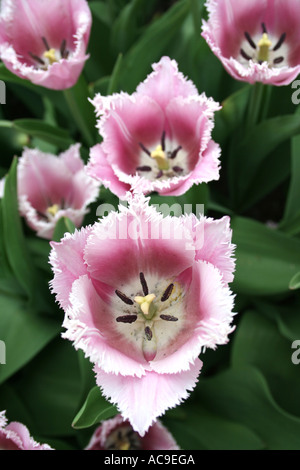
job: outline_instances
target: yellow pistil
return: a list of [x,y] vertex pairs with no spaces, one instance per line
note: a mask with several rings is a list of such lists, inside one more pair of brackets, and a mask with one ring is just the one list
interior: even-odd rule
[[51,65],[56,62],[58,62],[56,55],[56,50],[53,48],[46,51],[44,52],[43,57],[49,60],[50,65]]
[[136,296],[134,299],[139,305],[141,309],[141,310],[145,316],[148,316],[153,314],[153,305],[152,303],[155,298],[156,298],[155,294],[148,294],[148,295],[144,297],[140,296]]
[[269,55],[269,50],[272,45],[272,44],[267,34],[268,33],[263,33],[262,37],[258,43],[259,50],[258,55],[258,61],[261,62],[268,61]]
[[55,204],[53,205],[49,207],[48,206],[47,212],[54,217],[57,213],[59,210],[60,209],[58,204]]
[[158,145],[155,150],[151,152],[151,157],[155,159],[158,166],[159,170],[168,170],[169,168],[169,164],[165,153],[163,150],[161,145]]

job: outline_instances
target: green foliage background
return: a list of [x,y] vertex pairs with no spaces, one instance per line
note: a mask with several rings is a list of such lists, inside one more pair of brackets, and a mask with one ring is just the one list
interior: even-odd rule
[[[0,107],[1,177],[7,174],[4,198],[0,202],[0,339],[6,342],[7,365],[0,365],[0,410],[6,409],[9,420],[23,421],[37,440],[48,443],[58,449],[79,449],[85,446],[98,422],[116,413],[116,409],[106,402],[95,385],[91,364],[66,341],[60,338],[63,315],[49,291],[48,283],[52,276],[48,262],[49,242],[35,236],[19,217],[16,192],[16,164],[24,145],[55,153],[65,149],[73,142],[83,141],[82,158],[87,161],[89,147],[100,141],[96,131],[93,107],[86,98],[96,93],[109,94],[123,90],[131,93],[151,70],[151,64],[166,55],[176,59],[182,72],[196,84],[197,88],[221,103],[224,107],[217,113],[213,138],[222,146],[222,167],[220,181],[194,187],[181,198],[161,198],[153,195],[153,202],[205,203],[206,215],[218,218],[226,214],[231,216],[237,263],[235,279],[231,287],[236,295],[236,329],[227,345],[200,355],[205,365],[195,390],[183,405],[167,412],[161,419],[183,449],[300,449],[300,366],[292,363],[292,342],[300,338],[300,299],[299,295],[300,249],[300,109],[291,102],[292,87],[262,87],[259,108],[252,110],[258,87],[235,81],[227,74],[200,34],[202,17],[206,15],[202,0],[159,1],[155,0],[94,0],[89,2],[93,16],[93,25],[89,48],[90,58],[77,85],[65,95],[33,85],[13,75],[0,64],[0,78],[6,82],[8,103]],[[107,190],[101,188],[100,199],[92,206],[84,224],[95,222],[97,205],[103,202],[116,203],[118,199]],[[63,233],[74,229],[67,220],[61,220],[56,229],[55,239],[59,240]]]

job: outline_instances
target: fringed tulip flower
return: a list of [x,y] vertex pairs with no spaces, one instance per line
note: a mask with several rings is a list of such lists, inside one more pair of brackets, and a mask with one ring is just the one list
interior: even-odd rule
[[95,431],[88,445],[85,450],[178,450],[179,448],[174,439],[167,429],[158,421],[151,426],[145,435],[142,437],[134,430],[128,421],[124,421],[121,415],[118,415],[113,418],[102,423]]
[[199,221],[193,216],[164,217],[154,209],[142,195],[134,195],[130,201],[129,207],[120,206],[120,212],[113,212],[94,225],[66,235],[60,243],[53,243],[50,258],[54,274],[51,287],[65,313],[63,337],[72,341],[76,349],[82,349],[94,364],[97,383],[107,398],[117,405],[124,420],[128,420],[136,432],[143,436],[157,418],[167,410],[181,403],[195,386],[202,364],[198,357],[204,347],[213,348],[228,341],[228,335],[233,331],[232,320],[233,297],[228,285],[232,278],[234,267],[232,256],[231,232],[227,216],[218,222],[202,217]]
[[99,131],[103,138],[103,143],[94,146],[91,150],[88,168],[89,174],[99,180],[120,198],[124,198],[129,189],[146,194],[156,191],[163,195],[182,195],[194,184],[219,179],[219,164],[220,148],[211,138],[214,112],[220,109],[218,104],[203,94],[199,95],[195,86],[178,71],[177,63],[165,56],[158,63],[153,65],[154,70],[131,96],[124,92],[107,97],[97,94],[93,101],[99,119],[98,124]]
[[0,182],[0,199],[3,198],[4,194],[5,184],[5,177],[1,179]]
[[26,426],[18,422],[12,422],[9,424],[7,424],[7,420],[5,416],[5,410],[0,413],[0,450],[53,450],[49,445],[45,444],[40,444],[33,439],[30,435],[28,430]]
[[92,179],[86,174],[85,167],[80,157],[80,144],[75,144],[66,151],[58,156],[44,153],[36,149],[25,149],[18,163],[18,185],[19,207],[21,213],[25,218],[29,226],[42,238],[51,239],[56,224],[61,217],[67,217],[79,228],[87,211],[87,206],[97,198],[99,191],[99,183]]
[[300,74],[300,50],[299,39],[300,17],[300,3],[296,0],[255,0],[251,1],[231,0],[208,0],[206,4],[209,14],[208,22],[204,21],[202,34],[214,53],[221,61],[226,70],[236,79],[251,83],[258,82],[275,85],[288,85]]
[[91,26],[91,14],[86,0],[2,0],[0,15],[0,56],[6,67],[13,73],[36,84],[47,88],[59,90],[72,87],[77,81],[87,58],[86,52]]

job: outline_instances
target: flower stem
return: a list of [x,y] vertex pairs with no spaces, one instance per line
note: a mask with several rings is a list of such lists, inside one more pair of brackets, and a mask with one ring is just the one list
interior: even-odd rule
[[88,88],[83,77],[81,76],[76,85],[69,89],[63,91],[66,102],[70,110],[72,116],[76,124],[82,135],[85,144],[89,147],[93,146],[95,142],[94,136],[95,126],[95,119],[92,107],[88,100]]
[[250,94],[249,100],[248,111],[246,118],[246,128],[250,128],[254,126],[258,123],[262,110],[263,104],[264,88],[264,84],[260,82],[256,82],[252,87]]

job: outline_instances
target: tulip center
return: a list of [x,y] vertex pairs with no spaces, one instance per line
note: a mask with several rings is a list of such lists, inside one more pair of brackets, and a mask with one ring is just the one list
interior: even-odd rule
[[56,55],[56,50],[53,48],[49,50],[44,52],[43,57],[49,61],[50,65],[51,65],[59,60]]
[[139,276],[139,283],[142,289],[143,295],[135,295],[133,292],[129,297],[123,292],[116,290],[115,293],[121,302],[115,309],[122,310],[122,315],[118,315],[115,319],[122,334],[127,337],[131,341],[137,341],[141,345],[144,358],[148,361],[154,360],[159,350],[166,348],[169,343],[175,344],[174,339],[179,333],[183,324],[184,309],[182,303],[184,295],[182,287],[178,283],[171,280],[163,283],[153,282],[153,293],[149,293],[148,284],[142,271]]
[[[281,67],[288,64],[286,58],[288,55],[288,48],[285,43],[286,33],[283,33],[279,38],[267,32],[266,24],[262,23],[262,28],[263,34],[252,36],[247,32],[244,33],[245,38],[241,45],[240,52],[241,58],[241,62],[246,65],[250,61],[260,64],[267,63],[269,67]],[[273,44],[275,44],[273,48]]]
[[47,208],[47,212],[50,216],[55,217],[55,216],[60,209],[60,206],[57,204],[53,204],[53,205]]
[[134,431],[132,427],[128,424],[124,424],[119,426],[112,431],[108,436],[103,447],[107,450],[141,450],[141,439],[137,432]]
[[156,160],[157,165],[160,171],[161,170],[168,170],[169,168],[169,163],[167,159],[165,151],[162,149],[162,145],[158,145],[155,150],[150,153],[151,157]]
[[258,43],[258,49],[259,47],[258,56],[258,60],[259,62],[268,61],[269,57],[269,51],[272,44],[267,34],[268,33],[263,33],[262,37]]
[[139,145],[142,151],[140,154],[140,164],[136,168],[136,172],[150,180],[171,178],[175,176],[183,176],[189,172],[187,162],[187,153],[183,150],[181,145],[177,145],[167,139],[165,131],[163,131],[160,143],[155,146],[153,150],[147,148],[144,144],[140,142]]
[[28,53],[36,68],[44,70],[47,70],[49,66],[53,65],[54,63],[58,62],[63,59],[68,59],[70,52],[67,48],[67,44],[65,39],[63,40],[59,49],[54,48],[50,47],[49,43],[45,37],[41,38],[45,48],[45,51],[40,55],[36,55],[29,51]]

